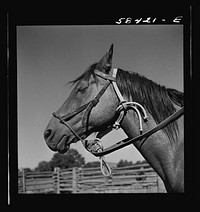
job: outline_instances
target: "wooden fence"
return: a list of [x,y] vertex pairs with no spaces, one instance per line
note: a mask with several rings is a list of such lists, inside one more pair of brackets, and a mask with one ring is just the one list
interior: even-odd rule
[[116,168],[112,168],[112,175],[108,177],[103,176],[99,167],[91,168],[72,168],[60,170],[59,168],[55,168],[54,172],[26,172],[23,170],[18,173],[18,193],[55,193],[59,194],[70,193],[165,193],[166,191],[162,181],[159,177],[148,164],[142,164],[140,165],[136,165],[124,167]]

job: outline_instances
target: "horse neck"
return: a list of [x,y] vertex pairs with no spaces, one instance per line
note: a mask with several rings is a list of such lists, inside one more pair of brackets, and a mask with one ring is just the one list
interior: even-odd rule
[[[167,185],[175,175],[176,174],[171,171],[173,169],[174,153],[176,147],[171,145],[169,139],[166,135],[162,130],[161,130],[148,137],[141,147],[141,141],[135,141],[134,145],[146,160],[148,162],[161,178],[164,182]],[[133,111],[128,111],[127,114],[122,123],[122,128],[129,138],[133,138],[139,135],[139,128],[138,130],[139,123],[137,118]],[[156,123],[152,116],[148,113],[148,122],[143,124],[144,133],[149,130],[153,129],[157,124]]]

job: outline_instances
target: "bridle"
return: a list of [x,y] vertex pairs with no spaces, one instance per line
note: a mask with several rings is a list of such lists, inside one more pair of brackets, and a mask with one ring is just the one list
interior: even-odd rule
[[[105,176],[109,176],[111,174],[111,170],[106,162],[104,157],[105,155],[124,147],[139,140],[145,139],[141,143],[141,146],[147,138],[151,135],[164,127],[171,122],[183,115],[184,111],[184,106],[178,111],[176,112],[159,124],[154,128],[143,134],[142,133],[143,131],[142,118],[144,122],[148,122],[146,112],[143,106],[136,102],[127,102],[123,97],[116,83],[117,68],[112,68],[112,76],[106,74],[98,70],[95,70],[94,73],[98,76],[106,80],[105,84],[99,92],[92,100],[69,113],[65,115],[61,116],[56,112],[53,113],[53,116],[56,118],[70,130],[82,143],[87,150],[94,155],[100,158],[101,166],[101,171]],[[88,129],[88,122],[90,113],[93,107],[95,107],[99,102],[99,100],[106,90],[111,83],[117,96],[119,100],[119,104],[116,110],[116,114],[117,118],[113,125],[110,126],[98,135],[92,140],[87,140],[78,135],[73,129],[67,122],[68,121],[78,114],[84,111],[82,118],[82,126],[85,130],[86,133]],[[114,129],[120,129],[120,124],[127,112],[127,111],[131,109],[136,113],[139,120],[139,129],[140,135],[132,139],[127,138],[109,147],[104,150],[102,145],[100,142],[102,137],[104,136]]]

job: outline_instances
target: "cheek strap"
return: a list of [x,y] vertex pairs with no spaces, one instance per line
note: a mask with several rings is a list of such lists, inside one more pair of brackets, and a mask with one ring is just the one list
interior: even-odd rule
[[102,96],[110,84],[111,83],[108,79],[106,83],[103,87],[99,92],[94,98],[94,99],[90,101],[83,115],[82,120],[82,124],[83,128],[85,128],[86,133],[88,129],[89,120],[89,116],[92,109],[92,108],[96,106],[99,102],[100,97]]

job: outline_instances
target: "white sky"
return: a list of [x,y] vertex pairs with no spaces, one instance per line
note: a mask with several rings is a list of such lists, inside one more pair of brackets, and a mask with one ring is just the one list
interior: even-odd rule
[[[43,138],[43,133],[51,117],[52,112],[56,111],[66,99],[71,91],[70,87],[65,83],[75,78],[85,71],[87,67],[100,59],[106,52],[112,43],[114,44],[113,67],[125,69],[125,70],[137,72],[160,84],[183,91],[183,25],[145,25],[141,26],[137,25],[122,26],[111,26],[17,26],[17,57],[18,121],[18,168],[26,167],[35,168],[41,160],[49,161],[54,153],[47,146]],[[135,162],[144,159],[133,145],[106,156],[108,162],[119,162],[120,158]],[[105,147],[116,142],[125,137],[125,134],[121,130],[113,132],[104,138]],[[85,150],[81,143],[71,145],[71,148],[77,149],[85,158],[86,162],[93,161],[98,159]]]

